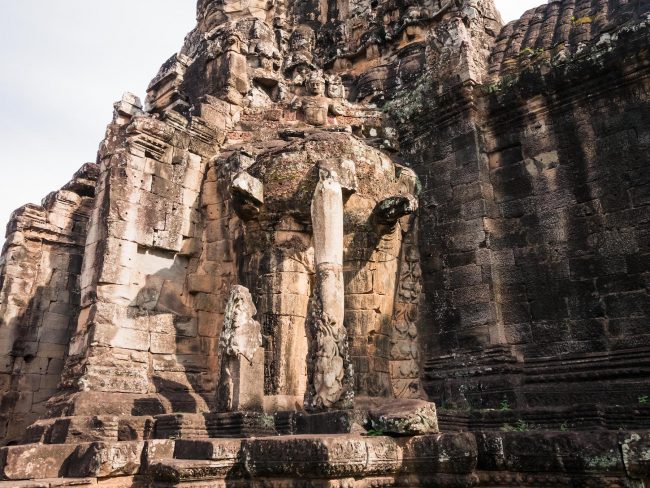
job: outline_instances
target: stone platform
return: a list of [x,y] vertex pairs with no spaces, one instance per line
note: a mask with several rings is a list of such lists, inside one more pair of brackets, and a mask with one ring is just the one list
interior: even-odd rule
[[[638,433],[604,431],[600,432],[486,432],[472,433],[446,433],[409,437],[370,436],[357,434],[280,436],[243,439],[178,439],[50,445],[34,444],[7,447],[1,449],[3,488],[106,487],[114,488],[233,487],[465,487],[475,486],[497,488],[510,487],[647,487],[650,480],[650,432]],[[39,478],[33,482],[25,478]]]

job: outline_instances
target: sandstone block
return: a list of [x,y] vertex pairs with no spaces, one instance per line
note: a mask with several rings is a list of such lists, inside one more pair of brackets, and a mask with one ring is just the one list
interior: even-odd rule
[[403,399],[387,400],[377,401],[371,405],[368,411],[371,424],[374,429],[387,434],[404,435],[422,435],[436,433],[438,432],[438,422],[435,404],[420,400],[409,400]]
[[175,335],[169,334],[165,334],[151,333],[150,340],[150,351],[155,354],[173,354],[176,350],[176,339]]
[[63,472],[63,467],[68,459],[71,457],[77,448],[75,445],[51,445],[31,444],[33,445],[15,446],[2,448],[3,454],[5,461],[2,470],[2,474],[5,479],[12,480],[22,480],[52,478],[64,477],[67,473]]
[[98,345],[114,347],[138,351],[148,351],[150,346],[150,334],[146,331],[142,331],[115,326],[107,325],[92,325],[91,342]]
[[67,475],[75,477],[99,477],[103,478],[138,474],[140,470],[143,450],[145,446],[145,442],[129,442],[107,443],[97,442],[78,446],[70,458],[70,463]]

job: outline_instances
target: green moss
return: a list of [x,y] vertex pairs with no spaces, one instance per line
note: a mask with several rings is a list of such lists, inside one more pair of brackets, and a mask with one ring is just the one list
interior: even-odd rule
[[273,415],[272,415],[265,414],[260,417],[260,423],[261,427],[269,429],[271,429],[275,428],[275,419]]
[[609,456],[600,456],[586,459],[586,462],[589,467],[594,468],[601,470],[605,470],[615,468],[618,466],[619,460],[617,453],[613,453]]
[[418,85],[412,90],[404,90],[394,99],[384,105],[383,110],[388,113],[391,117],[402,123],[406,122],[414,116],[421,112],[425,108],[426,102],[426,97],[429,92],[431,84],[431,75],[427,73],[419,81]]
[[534,424],[529,424],[523,420],[519,419],[514,426],[508,424],[504,424],[501,429],[501,431],[506,432],[526,432],[538,429]]
[[484,91],[488,94],[493,94],[498,93],[501,89],[501,85],[498,83],[492,83],[494,84],[487,85],[484,87]]
[[377,437],[386,435],[384,431],[380,429],[371,429],[369,430],[368,430],[366,435],[369,436],[373,437]]
[[517,56],[520,57],[537,57],[542,55],[546,52],[545,49],[541,48],[533,49],[529,47],[526,47],[519,52]]

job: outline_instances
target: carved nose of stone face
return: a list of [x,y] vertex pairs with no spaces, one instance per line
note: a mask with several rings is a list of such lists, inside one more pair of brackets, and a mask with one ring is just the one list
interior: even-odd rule
[[416,197],[412,195],[400,195],[389,197],[378,203],[374,210],[375,221],[378,225],[385,226],[394,226],[398,220],[405,216],[414,214],[418,209],[418,201]]

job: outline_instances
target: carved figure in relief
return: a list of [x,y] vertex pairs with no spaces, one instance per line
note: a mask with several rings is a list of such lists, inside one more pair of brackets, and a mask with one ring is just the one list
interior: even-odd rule
[[262,346],[261,324],[254,319],[257,312],[250,293],[247,288],[240,286],[234,286],[225,310],[224,327],[220,340],[221,362],[222,360],[221,379],[217,400],[219,410],[226,412],[231,411],[257,411],[262,409],[263,403],[264,385],[263,381],[264,353]]
[[346,97],[346,91],[340,76],[332,75],[327,78],[327,89],[326,93],[328,97],[335,100],[339,100],[343,101]]
[[[343,115],[342,108],[338,102],[325,96],[326,88],[325,78],[319,73],[315,71],[305,83],[308,95],[294,102],[294,108],[301,108],[305,118],[305,122],[314,126],[327,126],[329,114],[336,115]],[[340,91],[338,87],[335,87],[335,92]]]
[[220,79],[224,80],[223,95],[225,99],[234,104],[241,105],[243,96],[250,90],[250,84],[246,56],[242,53],[244,49],[244,41],[239,33],[234,31],[229,34],[225,40],[224,53],[221,59]]
[[295,78],[299,71],[305,74],[305,69],[315,69],[313,62],[313,50],[315,43],[315,35],[313,30],[307,26],[299,26],[294,31],[288,41],[288,53],[287,60],[285,64],[285,71],[291,78]]
[[[253,289],[265,340],[264,407],[268,411],[287,409],[299,403],[309,410],[352,408],[354,394],[376,396],[411,396],[407,392],[420,371],[412,364],[413,354],[398,352],[415,342],[412,320],[405,324],[401,310],[415,316],[398,294],[400,276],[408,265],[400,262],[405,230],[396,223],[417,210],[414,188],[406,172],[360,139],[327,130],[333,116],[364,117],[347,98],[346,88],[339,74],[323,74],[318,63],[315,33],[311,26],[300,25],[290,32],[262,20],[238,18],[222,31],[213,31],[224,54],[239,61],[235,70],[229,62],[227,100],[251,110],[275,108],[277,113],[270,113],[264,128],[272,126],[282,107],[272,105],[287,96],[302,121],[314,128],[306,132],[315,139],[306,146],[291,142],[301,130],[292,131],[296,119],[289,119],[285,129],[280,118],[279,131],[287,135],[290,146],[266,150],[264,142],[251,149],[255,161],[247,172],[230,175],[228,183],[234,211],[244,223],[246,255],[237,257],[240,277]],[[222,387],[231,392],[224,397],[234,397],[241,377],[236,365],[222,372]],[[343,252],[361,256],[352,264],[346,263],[346,281],[343,277]],[[312,161],[310,155],[333,153],[339,156],[331,161]],[[318,258],[322,252],[335,250],[339,259]],[[349,298],[358,308],[348,315],[344,305]],[[351,286],[347,297],[347,275],[359,277]],[[357,180],[356,166],[362,170]],[[361,372],[353,376],[353,366]],[[394,330],[386,329],[391,322]],[[392,377],[400,382],[391,384]]]

